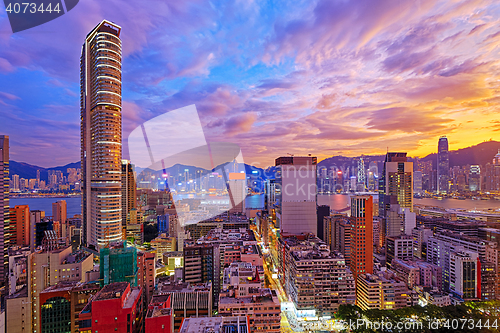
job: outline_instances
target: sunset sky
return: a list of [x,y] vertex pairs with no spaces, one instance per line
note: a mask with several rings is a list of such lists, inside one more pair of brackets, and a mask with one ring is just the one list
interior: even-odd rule
[[164,1],[82,0],[73,10],[58,19],[13,35],[4,8],[0,9],[0,133],[11,137],[11,159],[48,167],[79,161],[80,155],[79,61],[82,44],[87,33],[104,18],[122,26],[123,62],[123,141],[140,124],[166,112],[192,104],[197,107],[207,140],[237,143],[241,146],[246,162],[262,167],[272,165],[276,157],[290,153],[297,155],[310,153],[322,159],[334,155],[384,154],[386,150],[406,151],[412,156],[423,156],[436,151],[439,136],[448,135],[451,151],[491,139],[500,141],[500,85],[498,79],[500,61],[500,1],[373,0],[265,1]]

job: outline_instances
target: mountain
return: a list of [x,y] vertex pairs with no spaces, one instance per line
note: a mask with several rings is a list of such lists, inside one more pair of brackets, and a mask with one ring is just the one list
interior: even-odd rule
[[10,177],[15,174],[19,175],[19,178],[31,179],[35,179],[37,174],[37,170],[40,170],[40,179],[46,181],[48,180],[48,170],[59,170],[63,172],[63,174],[67,175],[67,168],[80,168],[80,162],[71,163],[64,166],[60,166],[56,167],[48,168],[41,167],[22,162],[18,162],[11,160],[9,162],[9,171]]
[[[493,157],[500,151],[500,142],[496,141],[486,141],[474,146],[450,151],[449,153],[450,167],[456,166],[475,165],[484,165],[492,162]],[[342,167],[357,167],[357,157],[335,156],[325,159],[318,163],[318,168],[325,167],[328,169],[333,166]],[[366,168],[372,160],[378,162],[378,166],[380,167],[385,158],[385,155],[364,155],[363,158]],[[437,154],[433,153],[419,159],[426,162],[432,161],[434,167],[436,164]],[[410,161],[415,161],[415,158],[410,158]]]
[[[470,147],[449,151],[450,166],[479,165],[484,165],[491,162],[493,158],[500,150],[500,141],[486,141]],[[45,168],[22,162],[18,162],[11,160],[9,165],[10,169],[10,175],[17,174],[20,178],[31,179],[36,178],[36,172],[40,169],[41,180],[48,181],[48,170],[61,170],[66,176],[68,168],[80,168],[80,162],[76,162],[61,166],[49,168]],[[318,163],[318,169],[325,166],[328,170],[331,166],[344,167],[357,167],[357,157],[333,156]],[[245,164],[246,173],[256,178],[263,179],[274,178],[275,168],[274,166],[264,169]],[[210,172],[210,170],[189,166],[177,164],[167,169],[167,173],[182,173],[184,169],[188,168],[195,171],[200,171],[204,173]],[[381,163],[384,161],[385,155],[364,155],[363,157],[366,168],[371,161],[375,161],[381,168]],[[432,153],[420,159],[423,161],[432,161],[435,166],[436,157],[436,153]],[[139,173],[144,170],[137,168],[137,172]],[[415,160],[410,157],[410,161]]]
[[[450,166],[478,165],[484,165],[492,162],[493,157],[499,152],[500,148],[500,142],[496,141],[486,141],[477,145],[449,152],[449,161]],[[437,154],[433,153],[421,159],[421,160],[426,161],[432,161],[435,167],[437,159]]]

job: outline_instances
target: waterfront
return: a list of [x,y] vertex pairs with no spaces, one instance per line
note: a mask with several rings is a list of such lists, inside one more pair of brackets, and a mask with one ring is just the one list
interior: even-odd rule
[[[462,200],[447,198],[441,200],[430,198],[423,198],[419,199],[415,198],[413,203],[422,205],[440,207],[447,209],[486,210],[491,209],[495,210],[500,209],[500,201],[496,200],[472,200],[470,199]],[[30,210],[44,210],[49,217],[52,213],[52,203],[61,200],[67,200],[68,218],[76,214],[81,214],[81,198],[77,196],[63,198],[58,197],[56,198],[35,197],[29,198],[14,198],[10,199],[10,206],[21,205],[29,205]],[[340,195],[342,194],[335,194],[331,195],[318,195],[318,205],[329,205],[334,210],[343,210],[349,206],[350,194]],[[264,207],[264,194],[259,194],[246,197],[246,208],[261,209]]]
[[16,205],[28,205],[31,211],[36,210],[40,210],[44,211],[47,216],[52,216],[52,203],[57,201],[64,200],[67,202],[67,216],[72,217],[76,214],[81,214],[81,196],[73,196],[71,197],[41,197],[19,198],[11,198],[9,204],[12,208]]
[[[430,198],[414,198],[414,204],[437,207],[441,207],[447,209],[484,210],[492,209],[495,210],[500,209],[500,201],[496,200],[470,200],[472,199],[461,200],[449,198],[443,198],[442,200]],[[342,210],[346,208],[350,205],[350,200],[351,194],[318,194],[317,201],[318,205],[329,205],[334,210]],[[264,204],[264,194],[259,194],[261,195],[248,196],[246,200],[246,206],[249,208],[254,208],[256,209],[263,208]]]

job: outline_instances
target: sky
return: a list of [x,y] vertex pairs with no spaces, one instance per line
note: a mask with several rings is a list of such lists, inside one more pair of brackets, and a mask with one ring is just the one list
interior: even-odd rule
[[[13,34],[4,8],[0,9],[0,134],[10,135],[10,159],[46,167],[62,165],[80,160],[80,136],[79,67],[81,47],[87,33],[104,18],[120,25],[123,50],[122,98],[123,140],[141,124],[166,112],[195,104],[207,142],[228,142],[238,144],[246,162],[261,167],[273,165],[275,158],[289,154],[317,156],[321,159],[336,155],[384,154],[387,150],[408,152],[409,156],[424,156],[437,150],[438,137],[447,135],[451,151],[489,140],[500,140],[500,85],[498,80],[500,40],[500,5],[498,1],[373,0],[219,1],[182,1],[82,0],[73,10],[55,20],[34,28]],[[129,157],[128,148],[124,146],[123,158]]]

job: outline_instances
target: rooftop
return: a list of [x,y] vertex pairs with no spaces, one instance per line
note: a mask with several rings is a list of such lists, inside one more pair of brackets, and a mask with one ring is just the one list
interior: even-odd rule
[[185,318],[180,329],[179,333],[220,333],[232,332],[249,333],[248,321],[246,316],[239,316],[237,317],[217,317]]
[[98,301],[119,298],[121,298],[122,295],[126,290],[129,286],[129,282],[116,282],[107,285],[103,287],[103,289],[98,293],[93,301]]

